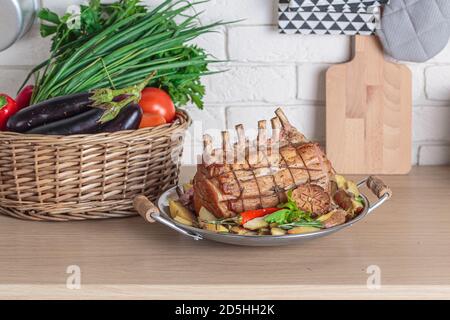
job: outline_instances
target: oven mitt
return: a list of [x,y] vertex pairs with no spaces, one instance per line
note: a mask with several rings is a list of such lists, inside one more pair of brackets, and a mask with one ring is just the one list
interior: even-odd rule
[[424,62],[435,56],[445,48],[450,38],[450,0],[391,0],[389,4],[385,5],[380,27],[377,32],[386,53],[395,59],[400,60],[414,62]]

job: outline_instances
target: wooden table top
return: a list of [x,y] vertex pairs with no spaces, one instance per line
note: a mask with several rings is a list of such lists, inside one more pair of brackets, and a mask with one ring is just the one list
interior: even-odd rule
[[[22,221],[7,217],[0,216],[0,298],[217,298],[381,298],[450,298],[450,167],[415,167],[409,176],[383,176],[384,181],[392,188],[394,195],[392,199],[365,219],[350,228],[327,237],[294,246],[264,248],[260,247],[239,247],[204,241],[194,241],[158,224],[148,225],[139,217],[113,220],[57,223]],[[67,267],[71,265],[79,266],[81,271],[81,290],[66,288]],[[368,272],[374,268],[380,271],[381,289],[367,288]],[[186,166],[182,174],[182,181],[193,175],[194,169]]]

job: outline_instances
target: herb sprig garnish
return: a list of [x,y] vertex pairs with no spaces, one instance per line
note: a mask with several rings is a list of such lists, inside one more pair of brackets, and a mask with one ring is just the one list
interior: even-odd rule
[[280,228],[286,229],[290,229],[296,227],[305,226],[321,228],[323,226],[321,222],[317,221],[312,218],[312,213],[302,210],[298,207],[296,203],[292,198],[292,189],[286,193],[288,201],[277,206],[282,209],[267,216],[264,220],[268,223],[274,223],[278,224]]

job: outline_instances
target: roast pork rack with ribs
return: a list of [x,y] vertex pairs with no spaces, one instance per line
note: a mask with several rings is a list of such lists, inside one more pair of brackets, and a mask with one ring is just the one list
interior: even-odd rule
[[204,135],[204,150],[201,163],[194,178],[194,207],[197,214],[202,206],[219,218],[225,218],[232,217],[244,211],[277,206],[279,204],[286,201],[286,192],[296,188],[297,201],[304,201],[306,206],[316,215],[322,214],[328,209],[330,202],[331,183],[334,178],[334,171],[330,162],[317,143],[307,141],[304,135],[291,125],[284,112],[280,108],[275,111],[276,117],[271,119],[272,134],[270,138],[267,137],[266,120],[258,121],[258,133],[256,141],[250,141],[246,138],[242,124],[236,125],[237,142],[231,145],[228,131],[222,132],[222,147],[214,150],[212,138],[208,135]]

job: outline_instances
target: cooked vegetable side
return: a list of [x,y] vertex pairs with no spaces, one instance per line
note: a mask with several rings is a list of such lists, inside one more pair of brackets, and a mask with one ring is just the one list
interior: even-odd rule
[[[169,207],[171,217],[177,222],[185,225],[197,227],[213,232],[252,236],[279,236],[309,233],[331,228],[343,224],[352,219],[360,213],[364,207],[364,203],[353,181],[347,180],[341,176],[335,175],[333,179],[339,186],[333,198],[322,199],[324,190],[316,189],[311,194],[309,185],[302,185],[286,193],[286,202],[282,203],[276,208],[267,208],[243,212],[232,218],[219,219],[204,207],[200,209],[197,216],[189,209],[176,200],[170,200]],[[308,195],[315,196],[316,192],[320,192],[319,206],[312,205],[307,207],[317,211],[304,210],[305,196],[305,189]],[[345,202],[345,208],[341,207],[335,200],[336,194],[346,194],[352,202],[349,208]],[[317,197],[313,197],[305,202],[315,203]],[[300,193],[302,197],[298,197]]]
[[[268,138],[265,120],[258,121],[258,136],[253,140],[246,138],[242,124],[236,126],[237,136],[236,141],[231,141],[229,131],[223,131],[221,144],[215,143],[210,136],[204,134],[204,146],[201,161],[197,166],[197,171],[193,179],[188,183],[169,189],[160,196],[155,206],[146,196],[137,196],[134,200],[134,208],[149,223],[158,222],[194,240],[210,240],[228,244],[250,246],[268,246],[285,245],[326,236],[349,227],[363,219],[392,196],[391,190],[378,178],[371,175],[357,184],[336,173],[318,145],[311,142],[291,125],[281,108],[275,111],[276,117],[272,119],[272,135]],[[357,189],[364,184],[379,199],[372,203]],[[342,197],[346,201],[339,201]]]
[[[240,225],[244,225],[248,222],[256,218],[259,218],[264,217],[273,213],[280,210],[280,208],[265,208],[261,209],[253,210],[246,211],[241,213],[235,217],[231,218],[226,218],[221,220],[217,220],[216,223],[226,224],[231,223],[237,224]],[[205,210],[204,208],[202,207]]]
[[[184,209],[196,213],[197,219],[192,225],[210,231],[219,230],[233,234],[243,235],[274,236],[309,233],[331,228],[341,225],[353,219],[364,210],[365,203],[355,183],[335,173],[330,163],[317,144],[307,141],[305,137],[291,125],[281,109],[276,110],[277,117],[272,120],[272,137],[266,140],[265,121],[258,121],[259,130],[254,153],[251,149],[252,144],[245,138],[241,124],[236,127],[238,138],[234,145],[230,143],[227,131],[222,134],[222,149],[212,149],[212,141],[209,136],[205,136],[203,159],[192,182],[193,188],[187,188],[185,193],[179,194]],[[179,208],[170,207],[172,217],[181,216]],[[233,161],[227,161],[226,152],[234,156]],[[242,153],[243,161],[238,156]]]

